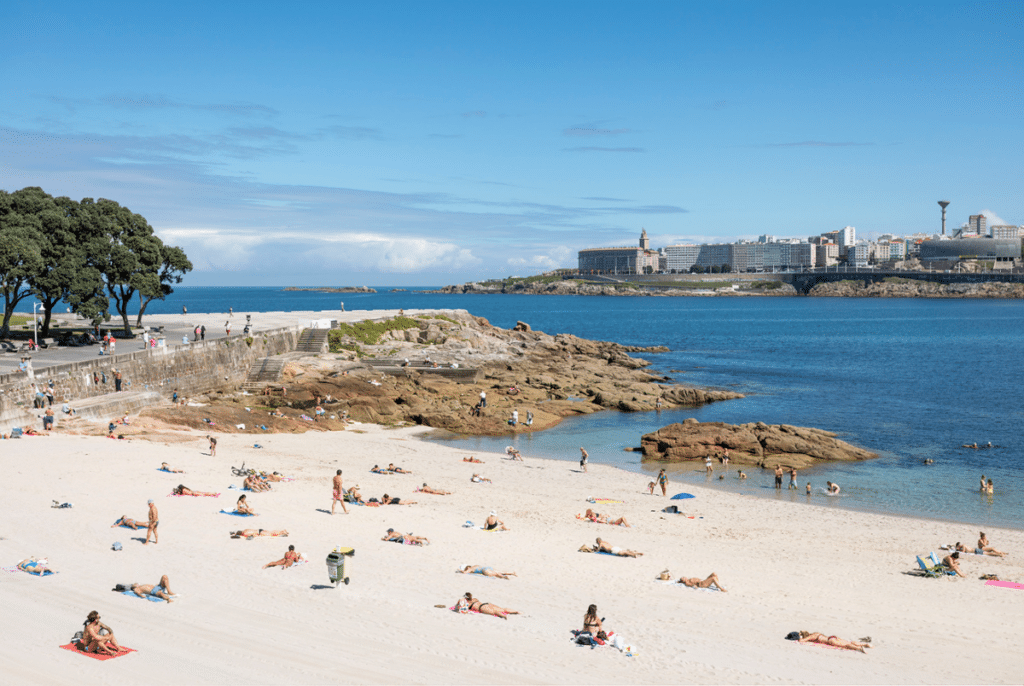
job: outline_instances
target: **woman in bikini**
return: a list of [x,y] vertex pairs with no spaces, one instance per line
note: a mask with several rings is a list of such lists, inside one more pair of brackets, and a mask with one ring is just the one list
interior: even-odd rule
[[582,631],[590,633],[595,636],[601,631],[603,631],[602,621],[598,616],[597,609],[595,604],[590,604],[584,618],[584,622]]
[[450,495],[451,492],[438,489],[434,489],[430,487],[424,482],[422,486],[419,490],[419,492],[438,495]]
[[589,507],[586,511],[584,518],[592,522],[596,523],[613,525],[617,526],[630,527],[630,526],[623,517],[613,521],[608,519],[607,517],[594,512]]
[[682,584],[688,587],[705,589],[709,588],[713,585],[723,592],[727,592],[720,583],[716,573],[711,573],[707,578],[702,580],[698,578],[687,578],[683,577],[679,579],[678,583]]
[[494,571],[492,567],[466,564],[460,567],[457,571],[458,573],[467,574],[478,574],[480,575],[508,580],[510,576],[516,576],[516,573],[512,572],[507,572],[503,573]]
[[521,614],[517,611],[500,607],[492,603],[483,602],[473,597],[471,593],[467,592],[463,597],[468,603],[468,610],[484,614],[495,616],[507,620],[507,615],[514,614]]
[[180,496],[197,496],[195,497],[203,496],[214,497],[220,494],[215,493],[195,491],[180,484],[172,490],[172,494]]
[[242,494],[238,499],[236,503],[236,512],[241,514],[254,515],[256,514],[251,508],[247,502],[246,495]]
[[426,537],[411,535],[413,534],[404,535],[391,528],[389,528],[382,540],[390,542],[396,542],[411,545],[429,545],[429,541]]
[[1007,553],[999,551],[990,546],[986,534],[983,532],[979,532],[979,536],[980,536],[975,553],[1002,557],[1007,555]]
[[475,457],[471,456],[471,457],[462,459],[463,462],[476,463],[483,464],[484,462],[475,458]]
[[230,537],[234,539],[241,538],[251,539],[255,537],[287,537],[289,534],[287,530],[246,529],[233,532],[230,533]]
[[283,569],[293,566],[299,559],[299,555],[295,551],[294,545],[290,545],[287,552],[282,559],[268,563],[262,567],[265,569],[274,566],[279,566]]
[[387,505],[412,505],[417,504],[416,501],[402,501],[402,499],[395,497],[391,497],[385,493],[381,499],[382,504]]
[[827,636],[816,632],[812,633],[804,631],[799,631],[799,642],[806,643],[818,643],[855,651],[866,653],[866,648],[871,647],[869,643],[864,642],[850,641],[833,636]]

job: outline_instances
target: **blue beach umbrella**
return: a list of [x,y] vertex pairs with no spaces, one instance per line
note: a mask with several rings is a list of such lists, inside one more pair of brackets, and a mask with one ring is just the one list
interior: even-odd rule
[[691,494],[687,493],[680,493],[671,497],[671,500],[679,500],[695,498],[695,496]]

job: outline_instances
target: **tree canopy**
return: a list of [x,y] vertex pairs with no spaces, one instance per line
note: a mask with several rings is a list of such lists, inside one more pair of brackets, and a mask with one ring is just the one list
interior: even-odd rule
[[63,197],[54,198],[35,186],[11,193],[0,190],[0,289],[4,297],[4,316],[0,335],[7,336],[11,316],[19,303],[29,296],[35,296],[42,303],[44,316],[42,335],[47,335],[53,308],[60,302],[66,302],[74,313],[96,322],[110,318],[110,305],[121,318],[126,331],[130,329],[128,309],[136,295],[140,298],[136,326],[140,325],[145,308],[153,299],[164,299],[193,267],[181,248],[164,244],[144,217],[111,200],[86,198],[79,202]]

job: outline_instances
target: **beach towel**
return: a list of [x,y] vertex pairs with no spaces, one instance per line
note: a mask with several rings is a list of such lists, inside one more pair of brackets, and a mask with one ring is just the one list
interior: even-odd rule
[[695,496],[691,494],[687,493],[679,493],[671,497],[671,500],[679,500],[695,498]]
[[220,493],[210,494],[179,494],[171,493],[166,497],[219,497]]
[[153,602],[167,602],[163,599],[155,596],[150,595],[146,595],[141,597],[134,593],[134,591],[129,590],[124,592],[121,594],[129,596],[134,598],[147,600]]
[[222,509],[220,512],[221,513],[234,516],[242,517],[259,516],[257,515],[253,515],[242,513],[235,511],[227,511]]
[[995,580],[986,580],[986,585],[1013,589],[1024,590],[1024,584],[1007,581]]
[[[49,576],[55,574],[51,569],[42,574],[38,574],[21,568],[16,565],[13,566],[0,568],[0,570],[10,573],[24,572],[36,577],[45,576]],[[26,566],[34,568],[39,562],[33,562],[26,565]]]
[[118,526],[121,528],[125,528],[131,530],[144,530],[148,528],[146,525],[141,526],[137,529],[132,529],[134,528],[125,524],[119,524]]
[[625,501],[620,500],[604,498],[594,498],[592,497],[587,499],[587,502],[598,504],[621,504]]
[[122,651],[114,655],[110,655],[98,653],[88,652],[84,650],[80,643],[71,643],[59,646],[59,648],[70,651],[98,660],[106,660],[124,656],[132,652],[137,652],[136,650],[122,646]]
[[175,472],[161,468],[157,468],[157,471],[159,471],[167,473],[184,473],[182,472]]

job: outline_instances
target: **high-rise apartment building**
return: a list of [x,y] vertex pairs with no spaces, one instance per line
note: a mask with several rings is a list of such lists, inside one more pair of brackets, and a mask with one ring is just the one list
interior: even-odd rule
[[969,217],[968,228],[968,233],[975,234],[979,236],[987,236],[986,217],[981,214],[977,215],[972,215]]
[[840,256],[845,255],[848,248],[856,244],[856,229],[852,226],[847,226],[838,231],[838,238],[837,242],[839,246]]

